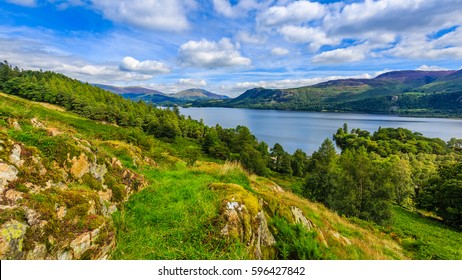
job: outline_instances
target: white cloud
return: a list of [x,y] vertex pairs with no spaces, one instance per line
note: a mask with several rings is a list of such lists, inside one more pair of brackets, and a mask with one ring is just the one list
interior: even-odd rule
[[196,7],[197,5],[194,0],[123,0],[119,1],[109,0],[91,0],[93,8],[101,12],[104,17],[115,22],[127,24],[137,27],[153,30],[180,31],[185,30],[189,28],[189,23],[186,15],[187,11]]
[[317,28],[288,25],[283,27],[278,30],[284,36],[287,41],[295,43],[309,43],[310,50],[317,51],[322,45],[336,45],[340,43],[340,40],[337,38],[329,38],[321,29]]
[[[289,43],[307,43],[310,50],[316,53],[323,45],[338,46],[344,41],[347,45],[342,45],[340,49],[322,53],[314,57],[313,61],[323,62],[348,62],[362,60],[369,56],[378,56],[385,55],[415,59],[437,59],[462,58],[462,37],[459,31],[460,27],[455,31],[438,38],[440,32],[456,26],[462,26],[462,0],[416,0],[412,1],[392,0],[366,0],[347,4],[343,1],[331,4],[322,4],[317,2],[303,1],[277,1],[276,5],[260,12],[257,16],[257,24],[261,30],[273,35],[275,31],[283,36]],[[348,42],[367,42],[368,46],[361,51],[355,48],[348,47]]]
[[0,38],[0,61],[6,60],[11,64],[20,68],[25,69],[37,70],[42,69],[62,73],[76,79],[92,83],[108,83],[112,84],[118,81],[122,81],[126,82],[133,81],[142,81],[151,79],[152,75],[141,74],[129,72],[121,71],[116,64],[99,64],[91,63],[79,57],[64,54],[58,50],[49,50],[46,45],[39,42],[27,39],[6,39]]
[[339,64],[364,60],[368,51],[367,48],[368,47],[365,43],[364,45],[355,46],[344,48],[340,48],[329,51],[322,52],[316,55],[312,59],[312,63],[323,64]]
[[249,10],[257,9],[263,5],[256,0],[239,0],[237,4],[233,5],[227,0],[213,0],[213,3],[215,11],[222,15],[226,17],[231,18],[241,17],[246,15]]
[[446,34],[439,38],[432,40],[428,38],[425,34],[413,34],[403,37],[401,41],[392,49],[386,52],[389,54],[398,57],[421,59],[441,59],[445,58],[452,59],[462,59],[462,29],[459,28],[454,31]]
[[139,61],[135,59],[132,57],[125,57],[120,64],[119,67],[122,71],[136,72],[144,74],[152,74],[169,73],[170,69],[164,64],[160,62],[156,61],[149,60],[143,61]]
[[204,68],[214,68],[240,66],[246,66],[251,64],[251,60],[248,58],[242,57],[238,50],[240,45],[231,43],[231,41],[227,38],[223,38],[217,42],[204,39],[197,41],[189,41],[181,46],[179,50],[179,59],[182,64],[195,67]]
[[304,1],[297,1],[285,6],[274,6],[261,13],[257,17],[257,21],[259,25],[268,27],[279,26],[285,24],[295,24],[304,22],[308,22],[312,20],[320,19],[326,14],[327,10],[325,6],[321,4],[316,2]]
[[36,0],[6,0],[6,2],[7,2],[18,5],[28,7],[35,7],[37,5]]
[[207,84],[205,80],[198,80],[187,78],[181,78],[183,79],[179,79],[178,84],[182,86],[193,87],[203,87],[207,86]]
[[428,29],[432,29],[436,27],[461,22],[460,13],[462,6],[462,2],[458,0],[418,0],[412,1],[390,0],[381,0],[377,1],[367,1],[346,5],[342,8],[331,13],[324,19],[324,26],[334,32],[338,32],[345,35],[356,35],[373,30],[377,32],[382,31],[400,33],[411,31],[416,31]]
[[247,32],[243,31],[239,32],[238,32],[236,36],[236,40],[240,42],[258,45],[261,44],[265,44],[267,40],[267,39],[265,36],[257,34],[251,34]]
[[438,66],[434,66],[422,65],[418,67],[417,66],[416,70],[425,71],[438,71],[447,70],[449,69]]
[[324,82],[332,80],[343,79],[348,79],[352,78],[357,79],[370,79],[374,77],[369,74],[365,73],[360,75],[346,76],[337,76],[317,77],[313,78],[293,79],[288,79],[267,81],[245,82],[241,82],[229,85],[222,85],[218,91],[229,94],[231,96],[236,96],[242,93],[246,90],[258,87],[268,88],[275,89],[286,89],[295,88],[313,85]]
[[288,50],[284,48],[276,47],[271,50],[271,52],[272,54],[278,56],[284,56],[288,54],[289,54],[289,50]]

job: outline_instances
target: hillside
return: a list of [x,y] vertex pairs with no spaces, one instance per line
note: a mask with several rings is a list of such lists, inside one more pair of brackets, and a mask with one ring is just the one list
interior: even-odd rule
[[173,97],[181,99],[188,99],[192,100],[201,99],[228,99],[229,97],[223,95],[219,95],[202,89],[196,89],[191,89],[186,90],[170,95]]
[[122,135],[125,129],[88,120],[69,113],[48,108],[22,99],[1,94],[0,116],[2,145],[1,154],[1,248],[0,255],[2,259],[97,259],[101,258],[158,259],[232,259],[275,258],[279,257],[278,242],[284,242],[290,235],[280,237],[281,231],[294,232],[301,243],[307,242],[312,250],[292,257],[323,258],[359,258],[374,259],[405,258],[402,248],[388,237],[360,227],[330,212],[322,206],[309,202],[281,189],[276,183],[264,178],[248,174],[238,165],[230,163],[218,164],[202,160],[192,167],[187,167],[183,160],[174,155],[180,151],[169,151],[172,147],[152,139],[157,151],[147,151],[125,141],[117,136],[105,139],[108,135]]
[[243,125],[229,130],[219,126],[207,127],[203,123],[180,115],[178,110],[160,109],[143,102],[132,102],[88,84],[51,72],[21,70],[2,64],[0,68],[0,88],[10,94],[0,93],[0,259],[339,259],[461,259],[462,225],[462,210],[460,201],[461,139],[452,139],[447,143],[439,139],[431,139],[404,129],[381,129],[373,134],[357,129],[349,130],[346,124],[335,133],[334,140],[343,153],[337,155],[333,142],[327,138],[316,153],[308,156],[300,149],[289,155],[279,143],[270,148],[260,141]]
[[462,94],[462,71],[395,71],[382,74],[372,79],[354,79],[334,80],[306,87],[278,90],[280,89],[266,89],[258,88],[249,90],[234,99],[217,102],[195,102],[194,106],[214,106],[252,108],[294,110],[327,111],[347,111],[377,113],[390,113],[423,116],[460,116],[462,112],[462,106],[460,102]]
[[185,105],[192,101],[199,100],[224,100],[230,98],[227,96],[217,94],[201,89],[194,88],[182,91],[172,94],[166,94],[159,91],[142,87],[119,87],[99,84],[95,84],[95,86],[119,95],[127,99],[135,101],[142,101],[158,105],[168,106],[177,105]]
[[151,95],[155,94],[160,95],[165,95],[165,94],[159,91],[142,87],[137,86],[125,87],[118,87],[109,85],[97,84],[93,84],[96,86],[102,89],[118,94],[136,94]]

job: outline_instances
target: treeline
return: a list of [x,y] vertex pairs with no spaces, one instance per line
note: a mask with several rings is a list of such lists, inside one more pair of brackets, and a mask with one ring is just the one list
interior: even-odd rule
[[[391,205],[395,203],[410,208],[417,208],[433,211],[451,225],[462,227],[462,165],[461,161],[462,139],[452,139],[447,143],[439,139],[431,139],[405,129],[381,128],[372,134],[359,129],[348,130],[347,125],[337,131],[333,138],[337,146],[342,149],[342,153],[337,155],[333,141],[326,139],[317,152],[309,156],[299,149],[290,155],[281,145],[277,144],[270,148],[265,142],[259,142],[246,126],[241,126],[231,129],[225,129],[220,126],[208,127],[201,122],[181,115],[178,108],[168,109],[161,109],[144,102],[133,102],[91,85],[51,72],[20,70],[5,62],[0,64],[0,91],[37,101],[59,105],[70,111],[91,119],[116,124],[123,127],[131,127],[143,135],[147,134],[168,141],[174,141],[176,137],[192,139],[198,143],[201,151],[195,150],[188,151],[187,162],[193,164],[200,151],[216,159],[240,161],[246,169],[260,175],[275,175],[303,182],[303,187],[296,191],[308,198],[320,202],[342,214],[386,224],[391,218]],[[139,145],[142,138],[130,133],[128,141]],[[148,148],[149,143],[144,143]]]
[[[274,153],[270,151],[267,144],[263,142],[259,142],[247,127],[242,126],[232,129],[225,129],[219,126],[213,127],[208,127],[199,121],[193,120],[180,114],[178,107],[171,109],[160,109],[149,103],[126,100],[120,96],[83,82],[68,77],[64,75],[48,71],[41,71],[21,70],[10,65],[6,61],[0,64],[0,91],[35,101],[46,102],[64,107],[69,111],[90,119],[116,124],[122,127],[132,127],[166,141],[173,141],[176,137],[194,139],[199,143],[203,152],[215,158],[226,160],[238,160],[250,171],[260,175],[266,175],[272,170],[279,172],[292,174],[291,167],[295,170],[295,175],[302,175],[297,160],[292,160],[288,154],[277,149]],[[192,158],[192,163],[200,151],[190,151],[187,156]],[[307,155],[299,151],[293,156],[305,159]],[[278,161],[274,165],[271,158],[274,154]],[[138,144],[137,139],[126,139]]]
[[381,128],[372,134],[359,129],[348,130],[346,123],[333,137],[337,145],[342,151],[341,155],[336,154],[333,142],[326,139],[318,151],[313,154],[309,162],[309,172],[307,176],[303,195],[313,200],[320,202],[346,216],[353,216],[383,224],[387,224],[391,217],[391,207],[393,203],[412,209],[416,208],[432,211],[443,219],[447,223],[456,227],[462,227],[462,168],[461,155],[462,139],[452,139],[447,143],[439,139],[431,139],[402,128]]

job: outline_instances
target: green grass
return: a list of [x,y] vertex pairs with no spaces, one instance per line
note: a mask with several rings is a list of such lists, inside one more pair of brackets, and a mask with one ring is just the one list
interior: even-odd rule
[[444,259],[449,260],[453,259],[462,260],[462,233],[437,221],[406,210],[396,206],[393,210],[393,225],[390,234],[401,241],[402,246],[410,255],[411,259]]
[[220,236],[221,227],[219,214],[220,200],[217,194],[208,188],[208,184],[217,180],[213,176],[195,171],[191,171],[180,166],[177,170],[164,170],[156,169],[145,171],[145,176],[154,183],[142,191],[132,196],[126,204],[124,209],[114,214],[114,219],[117,230],[117,245],[112,255],[112,259],[246,259],[247,255],[244,244],[234,241],[227,240]]

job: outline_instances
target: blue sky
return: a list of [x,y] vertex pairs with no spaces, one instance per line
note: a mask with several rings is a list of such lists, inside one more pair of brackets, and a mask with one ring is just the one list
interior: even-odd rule
[[304,86],[334,78],[351,77],[371,78],[384,71],[417,69],[422,70],[460,69],[462,65],[462,0],[373,0],[321,1],[256,0],[7,0],[0,2],[0,59],[25,69],[40,69],[60,72],[83,81],[123,86],[130,85],[141,85],[169,93],[193,87],[204,88],[217,93],[235,96],[252,87],[285,88]]

